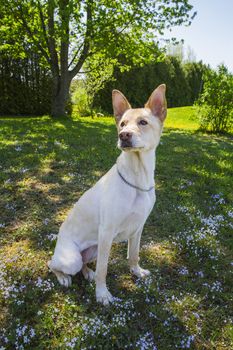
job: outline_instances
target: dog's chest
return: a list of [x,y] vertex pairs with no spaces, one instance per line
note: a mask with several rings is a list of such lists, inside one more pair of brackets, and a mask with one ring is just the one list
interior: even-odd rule
[[127,239],[137,231],[142,228],[145,222],[153,207],[155,200],[155,193],[154,192],[150,193],[139,193],[136,198],[132,205],[131,204],[123,214],[122,222],[120,224],[118,233],[114,240],[118,242]]

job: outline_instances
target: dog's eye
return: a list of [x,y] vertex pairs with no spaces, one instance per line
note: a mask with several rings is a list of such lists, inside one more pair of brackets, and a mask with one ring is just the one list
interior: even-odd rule
[[123,120],[120,124],[120,127],[124,127],[125,126],[125,122]]
[[140,125],[144,125],[143,126],[148,124],[149,123],[145,120],[140,120],[139,123]]

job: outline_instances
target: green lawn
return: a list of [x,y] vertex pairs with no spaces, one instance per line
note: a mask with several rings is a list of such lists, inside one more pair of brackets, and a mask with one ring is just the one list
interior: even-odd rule
[[0,195],[1,206],[0,233],[0,349],[130,349],[134,350],[215,349],[233,349],[233,305],[232,301],[233,279],[233,205],[233,147],[232,136],[216,136],[199,132],[192,107],[170,109],[157,154],[156,179],[157,203],[145,226],[142,242],[141,259],[142,266],[151,270],[152,276],[141,282],[130,275],[126,259],[126,243],[114,245],[109,264],[108,283],[110,290],[116,299],[113,305],[106,308],[96,303],[94,285],[86,282],[80,274],[76,276],[70,289],[61,288],[53,274],[49,273],[46,264],[53,252],[57,232],[68,211],[83,192],[91,186],[112,166],[119,152],[116,148],[116,132],[113,119],[105,117],[52,120],[48,117],[38,118],[0,118],[0,147],[1,172],[0,176],[2,184]]
[[171,129],[169,128],[176,129],[180,129],[192,131],[198,130],[199,127],[197,119],[195,113],[195,108],[193,107],[181,107],[177,108],[174,108],[168,109],[168,114],[167,118],[165,122],[165,127]]

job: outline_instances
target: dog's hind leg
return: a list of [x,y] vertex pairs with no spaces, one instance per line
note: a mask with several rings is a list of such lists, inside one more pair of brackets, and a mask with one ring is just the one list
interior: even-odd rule
[[86,265],[88,264],[83,264],[82,273],[85,279],[91,282],[92,281],[94,280],[95,276],[95,272]]
[[87,263],[91,262],[96,260],[97,256],[97,245],[95,245],[88,248],[81,252],[82,257],[83,261],[83,265],[82,270],[83,275],[86,280],[93,281],[95,277],[95,272],[87,266]]
[[48,266],[50,269],[56,276],[60,284],[66,287],[67,287],[71,286],[72,282],[71,276],[60,271],[57,271],[50,266],[51,265],[51,261],[49,261],[48,264]]
[[71,276],[73,276],[81,270],[83,266],[83,262],[82,257],[78,248],[73,241],[67,242],[62,242],[62,243],[58,241],[54,254],[52,258],[48,263],[49,268],[56,276],[60,284],[67,287],[71,285],[72,279],[71,281]]

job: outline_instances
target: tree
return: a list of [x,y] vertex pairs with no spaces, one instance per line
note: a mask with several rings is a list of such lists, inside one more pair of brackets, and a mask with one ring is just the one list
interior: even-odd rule
[[51,78],[48,68],[40,64],[40,59],[36,53],[29,51],[27,57],[21,58],[22,57],[14,58],[9,52],[5,52],[0,55],[0,115],[8,115],[12,114],[17,115],[23,114],[36,115],[48,114],[50,112]]
[[134,107],[142,106],[147,97],[153,90],[156,85],[160,85],[162,83],[166,83],[167,89],[167,102],[169,107],[174,107],[192,105],[199,95],[203,84],[203,74],[209,68],[201,62],[186,63],[182,63],[179,58],[172,56],[168,56],[158,62],[153,62],[146,64],[142,67],[138,66],[124,72],[120,71],[119,67],[115,67],[113,74],[112,80],[107,82],[103,88],[94,95],[94,107],[101,109],[102,111],[110,114],[112,110],[111,99],[111,92],[113,88],[118,89],[124,93],[129,99]]
[[203,79],[205,72],[206,72],[211,69],[210,68],[209,66],[202,63],[202,61],[198,61],[200,62],[188,62],[183,65],[183,67],[188,85],[189,86],[190,104],[193,104],[198,98],[202,91],[203,85]]
[[75,76],[80,73],[85,62],[93,56],[100,54],[108,59],[116,59],[123,54],[126,58],[130,58],[134,63],[146,61],[154,57],[157,46],[156,34],[162,35],[165,28],[184,23],[188,24],[195,14],[191,15],[192,6],[185,0],[162,0],[158,1],[148,0],[0,0],[0,23],[6,34],[4,45],[20,46],[21,41],[26,41],[40,52],[50,69],[52,77],[52,94],[51,115],[56,116],[65,115],[65,106],[68,98],[70,83]]
[[197,101],[197,111],[201,126],[201,128],[205,130],[209,130],[213,132],[225,132],[229,130],[233,125],[233,75],[229,73],[227,69],[224,65],[220,65],[216,71],[210,69],[206,72],[204,76],[204,80],[203,91]]

